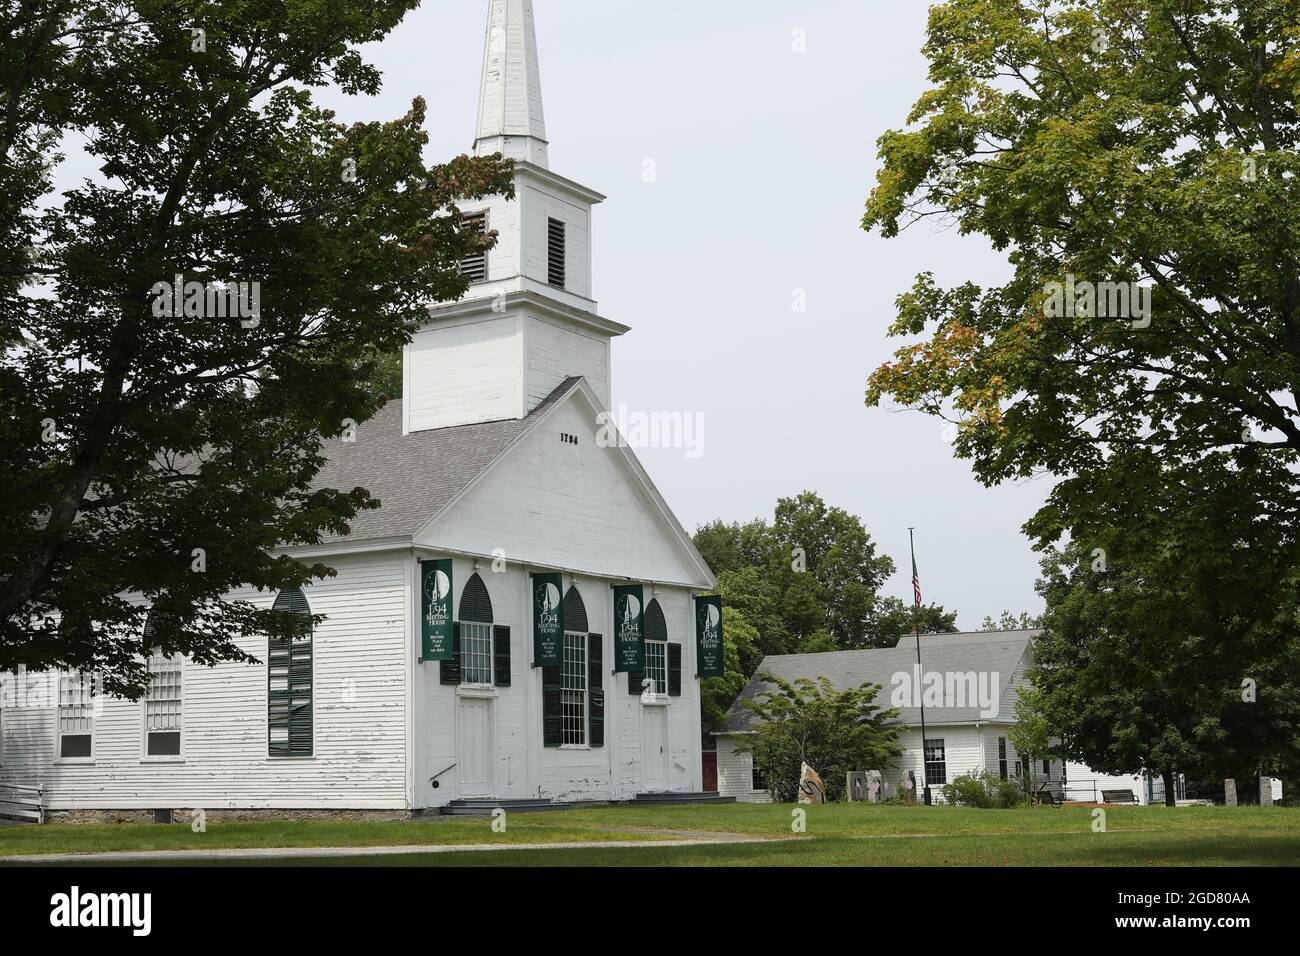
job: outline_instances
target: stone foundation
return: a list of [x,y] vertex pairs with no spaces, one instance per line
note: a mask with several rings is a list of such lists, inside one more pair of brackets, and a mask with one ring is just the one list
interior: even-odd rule
[[[210,809],[206,811],[206,824],[244,822],[294,821],[324,820],[346,822],[394,822],[418,820],[425,821],[440,819],[435,813],[426,814],[404,810],[334,810],[312,809]],[[74,810],[46,810],[46,822],[65,824],[154,824],[156,810],[104,810],[78,809]],[[194,807],[176,808],[171,811],[173,825],[190,826],[193,818]]]

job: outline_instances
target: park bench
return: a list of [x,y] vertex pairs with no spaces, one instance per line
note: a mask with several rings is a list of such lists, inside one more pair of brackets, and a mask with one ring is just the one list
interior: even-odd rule
[[1108,804],[1136,804],[1137,800],[1132,790],[1126,789],[1121,790],[1101,790],[1102,802]]

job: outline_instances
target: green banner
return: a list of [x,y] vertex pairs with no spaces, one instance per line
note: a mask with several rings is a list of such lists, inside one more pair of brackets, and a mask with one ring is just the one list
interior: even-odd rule
[[613,587],[615,613],[614,652],[615,672],[644,671],[643,615],[643,587],[639,585],[623,585]]
[[540,666],[557,667],[561,665],[563,636],[562,577],[560,573],[537,573],[532,575],[534,665]]
[[425,560],[420,563],[421,575],[421,625],[422,645],[421,658],[425,661],[451,660],[453,656],[452,563],[450,559]]
[[725,670],[723,644],[722,600],[719,595],[695,597],[697,657],[698,676],[703,677],[723,676]]

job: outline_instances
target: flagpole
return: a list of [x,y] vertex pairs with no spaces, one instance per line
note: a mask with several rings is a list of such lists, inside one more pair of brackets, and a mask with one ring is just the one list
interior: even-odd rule
[[914,599],[914,633],[916,648],[918,679],[913,690],[920,702],[921,746],[924,804],[930,806],[932,801],[930,785],[926,771],[926,729],[924,709],[924,695],[920,685],[925,680],[921,657],[920,634],[920,595],[914,544],[914,527],[909,527],[909,538],[913,575]]

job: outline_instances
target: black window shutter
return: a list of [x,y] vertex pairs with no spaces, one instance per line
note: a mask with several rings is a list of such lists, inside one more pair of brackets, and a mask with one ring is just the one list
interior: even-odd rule
[[588,634],[588,684],[589,746],[595,748],[604,747],[605,725],[605,694],[603,688],[603,637],[599,634]]
[[628,681],[628,691],[631,696],[639,696],[642,692],[642,686],[645,675],[643,671],[627,671]]
[[461,681],[460,652],[460,623],[453,623],[452,652],[452,659],[440,661],[440,683],[446,685],[458,685]]
[[506,626],[495,626],[493,630],[494,640],[494,667],[495,685],[499,687],[509,687],[511,683],[511,665],[510,628]]
[[668,691],[670,696],[677,697],[682,696],[682,677],[681,673],[682,661],[682,648],[680,644],[671,643],[667,644]]
[[545,747],[560,747],[563,742],[561,696],[561,667],[542,667],[543,689],[542,699],[543,707],[543,743]]

